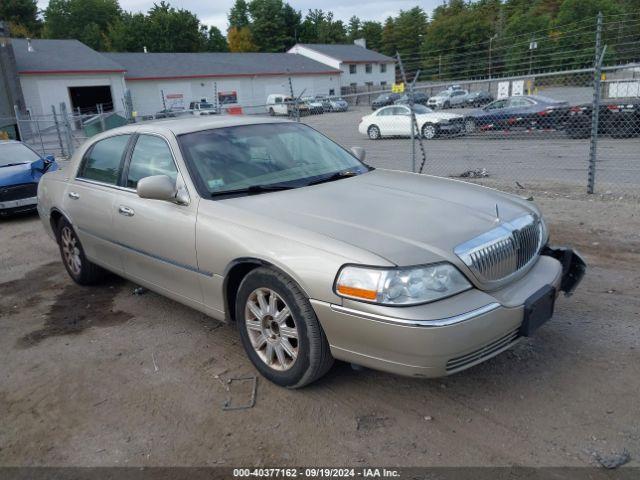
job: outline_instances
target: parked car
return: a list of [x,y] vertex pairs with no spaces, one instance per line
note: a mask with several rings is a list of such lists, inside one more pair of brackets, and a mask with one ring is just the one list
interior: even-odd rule
[[301,116],[308,115],[310,112],[309,106],[301,100],[296,102],[293,98],[283,94],[272,94],[267,97],[266,109],[270,116],[280,115],[289,116],[294,116],[297,110]]
[[[636,99],[610,99],[602,101],[599,111],[599,124],[598,133],[608,135],[617,138],[631,137],[640,135],[640,100]],[[570,107],[566,122],[565,129],[568,136],[572,138],[587,138],[591,136],[592,115],[593,109],[592,104],[585,104]]]
[[[416,104],[426,105],[428,101],[429,97],[425,93],[421,92],[414,92],[413,97],[413,103]],[[411,94],[407,93],[394,102],[397,105],[409,105],[410,101],[410,95]]]
[[332,97],[321,95],[316,96],[316,100],[322,102],[323,106],[325,112],[347,112],[349,105],[347,101],[339,97]]
[[438,94],[429,98],[427,104],[428,107],[445,109],[457,106],[464,106],[465,97],[469,94],[467,90],[457,88],[455,89],[450,89],[439,92]]
[[[384,107],[369,115],[362,118],[358,128],[359,132],[373,140],[391,136],[411,136],[411,111],[408,105],[396,105],[388,107]],[[436,112],[421,105],[413,105],[418,129],[416,133],[426,139],[433,139],[444,134],[457,134],[464,131],[464,116],[453,113]]]
[[315,99],[315,97],[301,97],[301,101],[308,107],[310,114],[324,114],[324,106],[322,102]]
[[35,210],[37,203],[37,192],[38,184],[45,172],[58,170],[58,165],[53,156],[49,155],[42,157],[27,145],[21,142],[10,140],[0,140],[0,215],[7,215]]
[[470,112],[465,121],[465,128],[468,133],[474,133],[477,129],[486,130],[498,129],[505,130],[516,128],[563,128],[569,109],[568,103],[537,95],[530,95],[526,96],[515,96],[497,100],[480,109]]
[[494,99],[490,93],[485,91],[479,90],[480,91],[469,92],[463,100],[463,107],[473,107],[477,108],[485,105],[492,102]]
[[371,106],[372,110],[376,110],[382,107],[395,104],[393,103],[400,98],[400,95],[395,93],[382,93],[372,102]]
[[192,113],[188,110],[182,109],[165,109],[156,113],[153,117],[156,119],[174,118],[189,115]]
[[259,372],[278,385],[296,389],[324,376],[335,358],[375,369],[419,377],[435,377],[456,373],[495,356],[531,334],[551,318],[558,292],[572,293],[584,274],[585,263],[572,249],[550,247],[548,230],[536,205],[520,197],[460,181],[369,167],[364,162],[364,149],[353,148],[350,152],[303,123],[256,117],[205,117],[125,126],[94,136],[76,151],[66,172],[45,174],[38,190],[38,208],[44,227],[59,246],[64,266],[73,280],[83,286],[100,282],[106,269],[213,317],[234,323],[246,353]]
[[218,112],[214,104],[207,102],[191,102],[189,108],[193,114],[197,116],[206,115],[216,115]]

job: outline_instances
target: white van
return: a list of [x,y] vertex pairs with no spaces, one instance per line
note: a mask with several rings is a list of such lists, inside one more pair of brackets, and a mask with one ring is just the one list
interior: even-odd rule
[[284,94],[270,94],[267,99],[266,106],[267,111],[271,116],[278,115],[289,115],[289,105],[291,101],[290,97]]

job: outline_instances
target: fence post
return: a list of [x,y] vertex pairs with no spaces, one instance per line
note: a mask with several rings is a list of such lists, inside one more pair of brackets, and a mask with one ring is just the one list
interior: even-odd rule
[[[413,82],[409,86],[409,107],[411,111],[411,154],[411,158],[412,172],[415,173],[416,169],[416,160],[415,137],[416,133],[415,130],[415,113],[413,109],[414,105],[413,100]],[[405,86],[407,85],[407,79],[403,64],[399,52],[396,52],[396,57],[399,67],[402,79]]]
[[61,134],[60,127],[55,107],[54,105],[51,105],[52,113],[57,135],[62,157],[66,157],[64,145]]
[[65,136],[67,144],[67,150],[69,158],[73,155],[74,149],[71,130],[71,122],[70,122],[65,102],[61,102],[60,106],[63,123],[65,131]]
[[587,194],[594,194],[597,154],[597,144],[599,120],[600,98],[602,64],[606,47],[603,49],[601,45],[602,23],[603,16],[600,11],[597,17],[597,22],[595,46],[594,74],[592,112],[590,147],[588,173],[588,177]]
[[17,105],[14,105],[14,110],[16,119],[16,123],[18,136],[20,141],[24,141],[23,134],[20,122],[20,113],[19,109]]

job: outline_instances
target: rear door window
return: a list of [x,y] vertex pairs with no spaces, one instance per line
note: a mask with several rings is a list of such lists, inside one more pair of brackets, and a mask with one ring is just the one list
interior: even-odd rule
[[171,151],[167,143],[163,138],[153,135],[149,135],[141,134],[136,141],[131,157],[127,174],[126,187],[131,188],[136,188],[139,180],[146,177],[158,175],[165,175],[175,182],[178,173],[173,158]]
[[131,135],[118,135],[96,142],[85,155],[77,176],[79,178],[96,181],[112,185],[117,185],[121,170],[123,157],[130,139]]

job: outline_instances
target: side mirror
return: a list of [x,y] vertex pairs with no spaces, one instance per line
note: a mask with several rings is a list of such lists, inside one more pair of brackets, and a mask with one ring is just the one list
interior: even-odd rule
[[156,175],[143,178],[138,181],[137,188],[138,197],[150,199],[170,201],[174,201],[176,198],[177,191],[175,183],[167,175]]
[[49,164],[54,162],[55,160],[55,156],[50,154],[43,157],[44,162]]
[[355,146],[351,147],[351,151],[357,159],[363,162],[365,161],[366,153],[364,148]]

